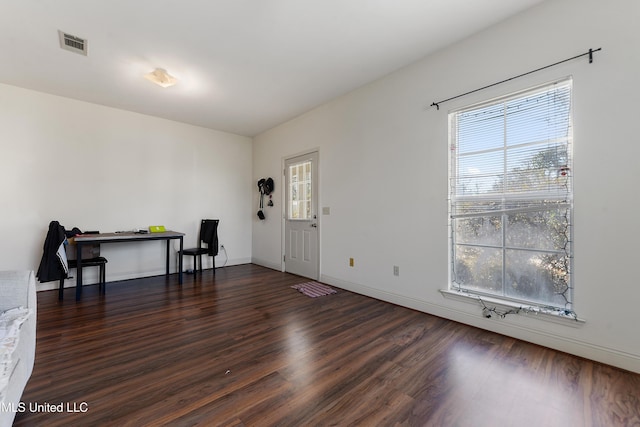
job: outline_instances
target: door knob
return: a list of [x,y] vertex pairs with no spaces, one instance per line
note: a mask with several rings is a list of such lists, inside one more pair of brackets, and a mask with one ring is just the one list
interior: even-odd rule
[[312,223],[311,225],[310,223],[310,227],[317,228],[317,224],[316,223]]

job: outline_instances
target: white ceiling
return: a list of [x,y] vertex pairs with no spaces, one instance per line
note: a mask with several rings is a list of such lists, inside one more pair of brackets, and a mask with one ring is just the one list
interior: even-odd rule
[[[543,1],[541,0],[103,0],[0,0],[0,82],[44,92],[247,136],[254,136],[334,98],[418,60],[439,49]],[[59,48],[58,30],[88,39],[88,53],[86,57]],[[180,79],[176,86],[163,89],[144,79],[143,75],[158,66]]]

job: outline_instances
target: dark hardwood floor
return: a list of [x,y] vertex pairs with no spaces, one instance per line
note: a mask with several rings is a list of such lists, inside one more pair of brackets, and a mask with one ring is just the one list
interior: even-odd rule
[[15,426],[153,426],[157,425],[308,426],[640,426],[640,375],[340,290],[333,295],[311,299],[289,287],[305,279],[253,265],[219,268],[215,276],[207,270],[202,277],[187,276],[181,288],[176,277],[156,277],[108,284],[106,296],[99,296],[97,286],[86,287],[82,302],[76,303],[72,289],[66,289],[64,302],[57,301],[57,291],[39,292],[37,351],[34,371],[23,396],[25,412],[16,414]]

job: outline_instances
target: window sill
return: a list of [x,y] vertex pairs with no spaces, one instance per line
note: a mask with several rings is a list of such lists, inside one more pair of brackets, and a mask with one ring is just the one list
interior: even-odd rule
[[543,307],[533,306],[527,306],[514,302],[493,297],[482,296],[468,292],[446,289],[441,289],[440,292],[445,298],[478,305],[482,308],[481,300],[486,307],[497,310],[491,314],[497,314],[493,316],[484,316],[489,317],[503,318],[507,316],[500,314],[513,310],[518,310],[517,313],[509,313],[515,315],[538,319],[567,326],[580,327],[587,322],[583,319],[578,318],[560,311],[548,310]]

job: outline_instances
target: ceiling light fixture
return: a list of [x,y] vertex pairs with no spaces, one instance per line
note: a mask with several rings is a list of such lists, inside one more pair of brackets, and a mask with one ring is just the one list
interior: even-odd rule
[[172,86],[177,83],[177,79],[166,72],[166,70],[160,68],[156,68],[153,72],[143,75],[146,79],[164,88]]

